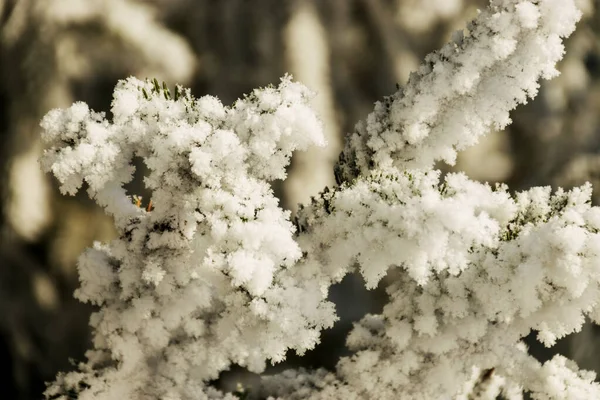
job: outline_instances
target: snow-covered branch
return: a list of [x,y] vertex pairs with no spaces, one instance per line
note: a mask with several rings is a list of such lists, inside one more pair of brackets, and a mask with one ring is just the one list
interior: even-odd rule
[[[279,362],[290,347],[301,353],[315,345],[322,328],[331,326],[335,319],[332,304],[317,301],[324,295],[319,287],[273,279],[282,268],[291,268],[303,253],[293,238],[294,227],[289,221],[289,213],[281,209],[265,179],[283,178],[292,151],[313,144],[324,145],[320,123],[307,105],[309,94],[305,88],[285,77],[279,87],[260,90],[226,108],[214,97],[193,98],[188,91],[178,86],[173,93],[157,83],[130,78],[116,87],[112,109],[114,120],[112,124],[80,102],[65,110],[53,110],[43,119],[44,139],[49,147],[42,160],[42,165],[59,179],[62,192],[73,194],[85,183],[89,194],[114,217],[120,238],[107,245],[98,244],[80,257],[79,268],[82,284],[76,295],[82,300],[103,306],[90,320],[95,330],[95,350],[90,353],[87,368],[96,370],[92,375],[71,374],[59,379],[60,384],[73,390],[73,379],[84,379],[95,399],[142,398],[146,390],[159,396],[201,391],[204,384],[234,363],[262,372],[267,358]],[[144,181],[152,193],[152,208],[140,208],[127,196],[122,186],[133,178],[132,157],[142,157],[151,172]],[[49,393],[60,390],[57,385]]]
[[336,168],[337,182],[348,181],[374,168],[394,166],[401,169],[412,168],[431,168],[436,160],[441,160],[454,165],[457,151],[473,145],[492,128],[501,129],[510,123],[509,111],[537,94],[539,77],[547,79],[557,76],[556,62],[562,58],[564,49],[560,39],[571,34],[580,15],[572,1],[552,0],[529,1],[511,0],[492,0],[490,6],[471,22],[466,32],[457,31],[452,40],[439,51],[429,54],[417,72],[411,74],[407,85],[375,105],[375,109],[364,121],[357,124],[355,133],[349,136]]
[[[555,64],[563,54],[561,39],[571,33],[580,14],[571,0],[512,1],[492,0],[490,7],[440,51],[429,56],[405,88],[376,105],[374,112],[350,135],[335,171],[339,186],[327,188],[290,221],[290,213],[281,209],[267,181],[286,178],[285,168],[293,151],[325,145],[320,122],[308,105],[311,93],[286,75],[279,86],[257,90],[228,107],[209,95],[196,100],[187,89],[177,86],[172,94],[164,84],[130,78],[116,85],[110,122],[81,102],[66,110],[52,110],[42,121],[47,148],[41,166],[56,176],[64,193],[73,194],[83,187],[114,219],[120,238],[87,250],[78,261],[81,283],[77,298],[101,306],[91,317],[95,344],[79,371],[60,375],[46,393],[50,399],[77,392],[80,399],[175,399],[236,398],[212,388],[209,383],[235,363],[260,374],[268,361],[280,362],[290,348],[301,354],[317,345],[321,331],[336,322],[334,306],[326,298],[330,286],[357,268],[369,289],[377,286],[385,275],[389,302],[380,315],[366,315],[351,332],[346,343],[354,355],[341,359],[335,371],[290,371],[263,379],[263,394],[292,399],[376,398],[380,399],[519,398],[524,390],[536,398],[600,398],[600,389],[592,373],[580,370],[560,355],[542,365],[530,355],[521,340],[534,329],[545,346],[581,328],[585,317],[600,321],[600,209],[590,206],[591,185],[567,191],[538,187],[512,196],[505,185],[491,187],[455,173],[443,177],[432,165],[437,160],[453,161],[457,151],[475,143],[482,134],[510,123],[508,111],[537,93],[537,79],[556,76]],[[152,194],[152,205],[128,197],[123,185],[133,180],[132,158],[141,157],[150,171],[144,182]]]

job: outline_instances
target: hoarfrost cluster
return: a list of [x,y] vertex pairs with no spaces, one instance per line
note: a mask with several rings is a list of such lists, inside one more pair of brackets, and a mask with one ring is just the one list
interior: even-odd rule
[[[286,75],[278,86],[258,89],[227,107],[210,95],[195,99],[188,89],[177,86],[173,93],[156,81],[128,78],[115,87],[111,122],[82,103],[48,113],[42,122],[47,149],[40,163],[59,180],[62,193],[74,194],[85,185],[89,195],[113,217],[120,237],[107,244],[96,244],[79,258],[80,286],[75,296],[100,307],[91,317],[94,347],[77,371],[59,375],[46,391],[47,398],[112,399],[176,399],[237,398],[235,393],[221,393],[209,384],[234,363],[260,374],[268,361],[280,362],[290,348],[301,354],[318,344],[320,332],[336,323],[335,306],[326,299],[329,287],[357,269],[370,289],[378,286],[385,275],[389,302],[379,315],[366,315],[351,331],[346,343],[354,355],[340,359],[335,371],[292,370],[263,378],[259,396],[292,399],[421,399],[522,397],[524,391],[539,399],[600,398],[596,377],[559,355],[542,365],[530,355],[522,341],[533,329],[542,343],[550,347],[558,339],[581,328],[586,316],[600,322],[600,209],[590,206],[590,184],[569,191],[535,188],[512,195],[504,185],[494,187],[469,180],[463,173],[443,176],[433,166],[438,159],[452,164],[458,151],[473,144],[491,129],[510,124],[509,111],[538,92],[538,79],[556,76],[555,63],[564,55],[561,39],[571,34],[580,15],[572,0],[492,0],[490,6],[440,51],[429,55],[404,88],[376,105],[374,111],[350,134],[335,170],[338,186],[323,191],[293,217],[281,208],[267,181],[286,178],[285,170],[293,151],[326,145],[320,122],[308,105],[311,93]],[[132,160],[141,157],[150,171],[144,182],[153,195],[147,208],[135,203],[123,187],[135,176]]]

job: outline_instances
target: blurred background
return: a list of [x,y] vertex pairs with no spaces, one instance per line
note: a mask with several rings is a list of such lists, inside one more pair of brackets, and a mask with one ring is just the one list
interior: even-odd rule
[[[334,181],[332,167],[340,151],[344,135],[372,109],[373,102],[395,91],[396,84],[403,85],[425,55],[439,47],[488,3],[483,0],[111,0],[0,0],[0,371],[0,399],[41,399],[45,381],[53,380],[58,371],[72,369],[72,361],[82,360],[85,350],[90,347],[88,320],[92,307],[77,302],[71,294],[78,285],[76,262],[78,255],[95,240],[106,241],[114,237],[112,223],[84,193],[73,197],[60,196],[55,180],[41,172],[36,161],[41,153],[39,121],[48,110],[85,100],[94,110],[109,112],[113,87],[117,80],[132,75],[190,87],[195,96],[216,95],[227,105],[259,85],[276,84],[286,71],[318,93],[313,102],[324,123],[329,147],[294,155],[287,181],[272,184],[284,207],[292,210]],[[463,153],[454,167],[439,165],[442,170],[461,170],[479,181],[507,182],[513,191],[540,185],[571,187],[590,181],[600,189],[600,19],[598,0],[577,0],[584,14],[576,32],[566,41],[567,55],[560,65],[561,77],[542,84],[538,98],[512,113],[513,123],[507,130],[487,135],[479,145]],[[331,297],[336,303],[342,322],[323,335],[323,343],[303,359],[293,356],[276,370],[289,366],[332,367],[343,352],[343,337],[353,323],[367,312],[377,312],[386,298],[380,290],[366,292],[359,277],[351,276],[332,289]],[[576,360],[584,368],[600,371],[600,330],[588,324],[582,332],[562,340],[556,347],[547,351],[529,338],[533,353],[542,361],[558,351]],[[214,384],[228,389],[248,377],[239,369]],[[139,178],[130,187],[131,194],[146,194]],[[599,204],[600,190],[595,193],[594,201]]]

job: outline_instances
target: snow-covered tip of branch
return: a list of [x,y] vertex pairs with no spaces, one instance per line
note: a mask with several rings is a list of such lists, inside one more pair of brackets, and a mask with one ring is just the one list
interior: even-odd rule
[[[75,194],[85,182],[89,196],[113,216],[119,237],[107,245],[96,245],[82,254],[78,263],[81,286],[76,292],[78,299],[101,306],[89,320],[94,330],[94,350],[88,353],[88,362],[81,365],[81,371],[59,376],[46,395],[71,391],[91,400],[140,399],[152,393],[154,398],[191,398],[189,393],[219,394],[204,385],[234,363],[260,373],[268,360],[280,362],[290,348],[301,354],[316,345],[321,329],[331,326],[337,317],[317,282],[278,276],[296,264],[303,254],[295,240],[289,212],[281,209],[266,179],[285,178],[285,168],[293,151],[325,143],[320,123],[308,104],[310,91],[286,75],[278,87],[258,89],[228,108],[211,96],[194,99],[189,90],[177,86],[172,93],[165,83],[131,78],[117,83],[112,104],[113,122],[90,110],[86,103],[77,103],[66,110],[53,110],[42,119],[43,138],[47,146],[40,164],[60,181],[62,193]],[[141,198],[130,199],[122,185],[133,180],[133,157],[141,157],[150,171],[143,181],[151,192],[152,206],[141,207]]]
[[539,78],[549,79],[559,74],[554,65],[562,58],[564,51],[561,39],[571,34],[581,14],[572,0],[545,0],[533,1],[511,0],[493,0],[488,8],[469,24],[467,33],[460,31],[441,50],[429,54],[417,72],[411,75],[405,87],[375,105],[374,111],[349,135],[344,149],[336,166],[336,178],[338,182],[349,181],[373,168],[395,166],[401,169],[429,168],[439,159],[453,165],[458,151],[477,143],[480,137],[493,129],[502,129],[510,123],[509,111],[537,94]]
[[[359,269],[369,287],[375,287],[385,274],[391,278],[387,291],[391,299],[380,315],[369,315],[356,325],[346,343],[357,354],[338,363],[337,378],[324,378],[320,386],[297,384],[310,381],[308,374],[301,374],[296,382],[287,381],[292,387],[305,393],[302,398],[325,399],[335,393],[350,393],[378,398],[394,398],[394,393],[402,393],[405,399],[437,398],[458,395],[470,378],[473,366],[496,372],[502,379],[502,391],[514,392],[518,387],[534,393],[550,393],[539,388],[542,381],[549,380],[557,385],[550,399],[569,399],[557,390],[566,384],[555,380],[563,379],[576,387],[564,388],[565,393],[600,393],[600,388],[586,372],[567,373],[562,377],[550,377],[551,365],[541,367],[519,342],[533,330],[538,331],[538,339],[547,346],[555,345],[556,340],[581,329],[586,316],[595,321],[599,319],[600,277],[600,208],[591,206],[591,184],[566,192],[560,188],[553,195],[549,187],[535,188],[510,196],[503,185],[493,188],[470,180],[462,174],[450,174],[440,183],[438,171],[398,171],[392,167],[389,171],[377,170],[331,191],[327,189],[307,207],[301,209],[295,222],[301,231],[298,241],[307,254],[301,271],[307,276],[321,274],[321,282],[336,281],[355,268]],[[268,386],[280,378],[269,378]]]

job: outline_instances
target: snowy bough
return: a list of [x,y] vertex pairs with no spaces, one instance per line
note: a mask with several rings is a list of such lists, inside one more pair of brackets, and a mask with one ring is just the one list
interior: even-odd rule
[[[46,391],[47,399],[236,399],[236,393],[222,393],[209,384],[235,363],[260,374],[268,361],[281,362],[290,348],[301,354],[317,345],[321,331],[336,323],[335,307],[327,300],[328,288],[356,269],[372,289],[387,275],[389,302],[379,315],[366,315],[352,330],[346,342],[354,355],[340,359],[335,371],[290,371],[263,378],[259,396],[287,399],[380,399],[521,398],[526,391],[535,399],[600,399],[600,388],[593,375],[560,355],[541,365],[521,341],[534,329],[545,346],[581,328],[586,316],[600,322],[600,208],[590,206],[590,184],[568,191],[535,188],[512,196],[505,186],[490,187],[457,174],[442,175],[432,167],[438,159],[453,164],[456,152],[476,143],[481,135],[510,124],[509,111],[538,92],[538,79],[557,76],[555,65],[564,52],[561,40],[572,32],[580,15],[572,0],[496,0],[440,51],[430,54],[404,87],[375,105],[375,110],[349,135],[334,171],[338,185],[322,192],[291,221],[289,212],[281,209],[267,181],[284,178],[292,151],[325,145],[320,122],[308,105],[312,93],[286,75],[278,86],[259,89],[228,107],[209,95],[197,99],[179,85],[173,93],[156,81],[124,80],[115,87],[111,123],[83,103],[48,113],[41,123],[47,148],[40,163],[60,181],[62,193],[74,194],[85,184],[89,195],[113,217],[119,238],[107,244],[96,244],[78,259],[81,286],[75,296],[100,307],[91,317],[94,347],[77,371],[59,375]],[[144,182],[152,194],[152,206],[133,202],[123,187],[134,178],[133,158],[142,158],[149,170]]]

